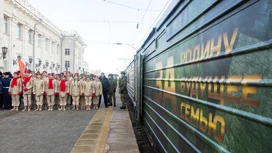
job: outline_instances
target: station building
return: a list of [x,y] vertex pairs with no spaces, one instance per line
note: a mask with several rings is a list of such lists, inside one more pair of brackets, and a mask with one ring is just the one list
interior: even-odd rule
[[84,69],[88,69],[84,60],[83,57],[86,46],[81,36],[74,30],[68,31],[64,31],[60,29],[30,4],[25,0],[0,0],[0,26],[1,24],[0,33],[0,71],[8,71],[13,72],[19,70],[18,59],[22,61],[28,69],[38,71],[46,70],[48,72],[58,73],[67,71],[83,73]]

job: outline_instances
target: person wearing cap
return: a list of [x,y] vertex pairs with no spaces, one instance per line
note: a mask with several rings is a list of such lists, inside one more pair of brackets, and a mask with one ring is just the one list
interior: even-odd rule
[[[45,85],[48,80],[49,79],[47,71],[44,70],[42,73],[42,79],[44,82]],[[46,93],[44,93],[43,98],[43,108],[46,110],[48,106]]]
[[[66,74],[66,81],[67,79],[69,86],[73,80],[74,80],[72,76],[70,71],[67,71]],[[70,105],[72,105],[72,98],[70,94],[67,96],[66,102],[67,100],[67,108],[70,109]]]
[[93,80],[92,82],[88,76],[83,86],[82,95],[85,99],[85,104],[86,110],[91,110],[91,109],[92,97],[93,97],[95,92],[94,87]]
[[20,99],[19,99],[21,94],[22,88],[22,82],[20,78],[18,77],[19,75],[19,73],[17,72],[12,73],[14,74],[14,78],[11,80],[9,88],[9,93],[7,94],[11,95],[12,104],[13,108],[12,110],[18,111],[19,109]]
[[116,107],[116,100],[115,93],[117,85],[115,80],[113,79],[113,75],[111,74],[108,75],[109,83],[109,92],[108,90],[109,98],[109,106],[112,106],[112,102],[114,103],[114,107]]
[[[108,94],[109,86],[109,82],[108,77],[107,79],[105,75],[102,71],[100,78],[100,79],[102,86],[102,90],[103,94],[104,102],[106,109],[108,106]],[[100,96],[99,101],[98,107],[100,107],[101,102],[101,98]]]
[[34,111],[41,111],[42,109],[44,95],[45,89],[45,83],[43,79],[42,78],[41,74],[38,72],[37,71],[36,76],[38,78],[36,78],[33,88],[33,92],[35,95],[36,102],[37,106],[37,109]]
[[48,110],[49,111],[53,111],[53,107],[55,103],[55,95],[57,95],[57,89],[55,81],[53,77],[54,77],[54,73],[50,73],[49,76],[48,80],[45,83],[45,91],[44,96],[45,94],[47,98]]
[[94,93],[92,95],[93,103],[94,107],[92,108],[97,109],[98,109],[99,98],[102,94],[102,84],[100,80],[99,81],[98,76],[94,76],[94,80],[93,85]]
[[[33,89],[34,91],[33,86],[32,87],[32,95],[31,93],[32,105],[33,109],[37,109],[33,107],[36,107],[36,99],[34,94],[33,93],[34,93],[33,91]],[[31,71],[31,77],[32,85],[35,83],[36,77],[35,71]]]
[[59,98],[59,90],[60,78],[60,74],[56,74],[55,77],[55,81],[54,81],[57,93],[56,91],[55,96],[55,106],[58,110],[60,108],[59,105],[60,107]]
[[66,75],[63,74],[61,77],[61,80],[59,82],[59,99],[61,108],[58,110],[66,110],[65,105],[66,107],[67,102],[66,100],[70,93],[69,92],[69,82],[66,78]]
[[127,89],[127,79],[125,75],[125,73],[123,70],[121,73],[121,76],[119,80],[119,92],[122,103],[122,107],[121,105],[120,109],[126,109],[126,96],[128,92]]
[[11,73],[9,72],[5,72],[4,74],[4,78],[2,80],[3,89],[2,92],[2,99],[4,107],[4,109],[11,109],[11,97],[8,93],[11,80]]
[[81,74],[81,78],[79,82],[80,84],[80,96],[79,103],[81,104],[79,104],[81,107],[81,109],[85,109],[85,99],[84,94],[81,93],[84,93],[84,88],[83,90],[86,80],[86,76],[83,74]]
[[73,106],[73,110],[78,110],[79,104],[80,91],[80,87],[79,78],[78,80],[79,75],[80,74],[76,73],[74,75],[74,79],[75,80],[71,81],[70,88],[70,93],[72,97],[73,103],[72,101]]
[[32,100],[31,98],[33,89],[32,90],[33,86],[33,83],[32,78],[30,74],[31,74],[31,71],[29,70],[28,69],[25,73],[25,77],[23,81],[23,93],[24,109],[21,111],[26,111],[26,110],[30,111],[31,110],[31,106]]
[[3,105],[2,95],[3,89],[2,79],[3,75],[1,71],[0,72],[0,109],[2,109]]

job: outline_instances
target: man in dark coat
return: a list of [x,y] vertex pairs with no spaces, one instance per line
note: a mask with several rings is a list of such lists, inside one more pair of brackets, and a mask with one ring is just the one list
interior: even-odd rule
[[[102,89],[104,101],[105,107],[108,107],[108,94],[109,86],[109,82],[108,77],[107,79],[105,75],[102,71],[100,78],[99,78],[102,84]],[[99,98],[99,102],[98,107],[100,107],[101,99],[101,95]]]
[[11,109],[11,96],[8,94],[10,83],[12,76],[10,72],[5,72],[4,74],[4,78],[2,80],[3,89],[2,92],[2,98],[4,106],[4,109]]

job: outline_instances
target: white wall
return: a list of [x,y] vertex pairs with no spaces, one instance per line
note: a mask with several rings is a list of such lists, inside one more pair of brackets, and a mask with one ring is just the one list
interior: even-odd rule
[[[25,64],[29,63],[28,67],[32,70],[33,68],[33,61],[30,65],[29,58],[34,58],[33,50],[35,50],[35,62],[37,66],[40,60],[42,61],[41,65],[34,69],[41,71],[46,70],[49,72],[60,73],[61,71],[65,71],[65,60],[69,60],[71,65],[69,71],[76,72],[78,67],[82,67],[82,61],[81,57],[83,57],[82,49],[84,45],[82,38],[78,35],[76,31],[71,31],[65,32],[61,30],[52,23],[37,10],[25,1],[23,0],[10,0],[8,1],[4,0],[0,0],[0,26],[1,24],[0,33],[0,47],[4,46],[8,47],[7,59],[6,61],[0,60],[0,71],[2,67],[7,67],[5,71],[9,71],[13,72],[19,69],[19,65],[12,62],[17,60],[17,56],[21,54],[21,59]],[[3,16],[5,15],[9,17],[9,34],[3,34]],[[28,31],[30,30],[35,31],[35,47],[33,47],[33,42],[29,44],[29,40]],[[16,36],[17,27],[18,23],[22,24],[22,35],[21,39],[17,39]],[[71,55],[73,54],[75,47],[76,49],[75,60],[72,56],[69,57],[65,56],[65,48],[70,48]],[[39,47],[38,39],[38,35],[42,35],[41,44]],[[73,34],[73,38],[62,37],[68,34],[69,35]],[[48,66],[45,65],[48,61]],[[48,50],[46,46],[46,45],[48,45]],[[60,68],[57,67],[60,65]]]

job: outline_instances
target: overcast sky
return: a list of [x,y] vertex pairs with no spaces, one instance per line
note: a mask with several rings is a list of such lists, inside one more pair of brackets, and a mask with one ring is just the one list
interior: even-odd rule
[[[87,48],[85,49],[84,60],[88,62],[91,69],[102,69],[100,70],[106,72],[116,73],[125,68],[125,65],[130,63],[130,59],[132,59],[135,51],[132,47],[125,45],[115,45],[112,43],[126,43],[136,48],[140,46],[146,36],[152,24],[165,6],[171,2],[171,0],[96,0],[27,0],[31,5],[37,9],[57,26],[62,30],[76,30],[82,36]],[[136,28],[138,22],[139,24],[138,29]],[[122,59],[129,59],[125,61]]]

